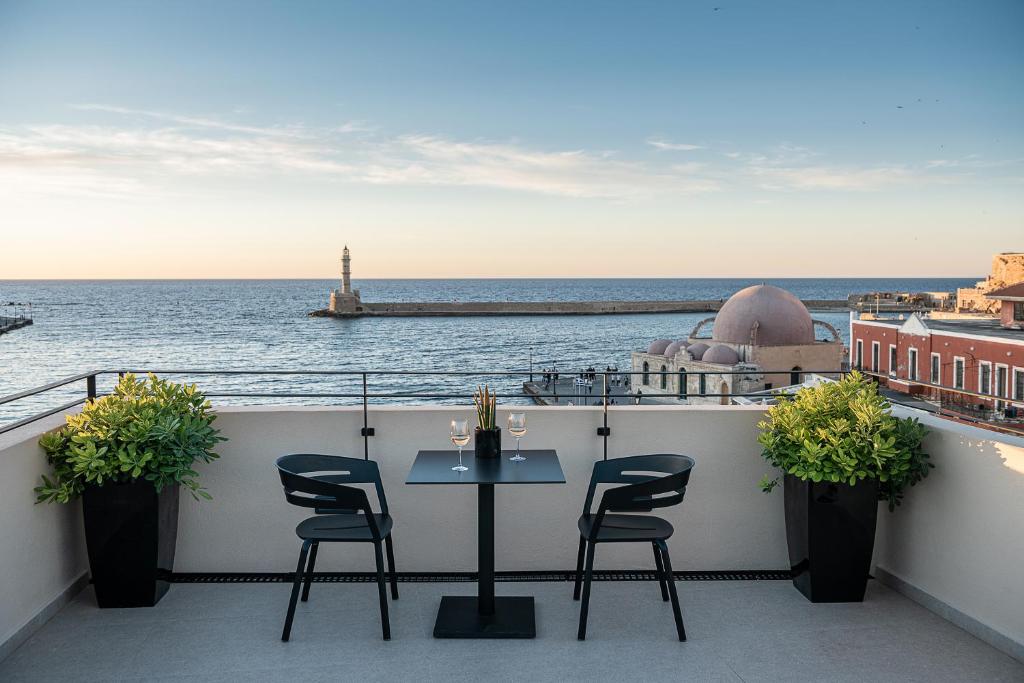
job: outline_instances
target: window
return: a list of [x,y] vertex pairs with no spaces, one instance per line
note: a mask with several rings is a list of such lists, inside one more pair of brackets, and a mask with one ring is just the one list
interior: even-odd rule
[[663,390],[667,389],[667,383],[668,379],[667,374],[667,367],[664,365],[662,365],[660,371],[661,372],[660,379],[660,388]]
[[649,385],[649,363],[645,360],[642,367],[642,385]]
[[917,381],[918,377],[918,369],[917,365],[918,357],[917,349],[911,348],[908,352],[908,379]]
[[964,389],[965,359],[961,357],[954,357],[954,388],[959,389]]
[[1013,302],[1013,320],[1019,322],[1024,320],[1024,302]]
[[[1004,364],[997,364],[995,371],[995,395],[1001,397],[1008,397],[1008,367]],[[996,410],[1004,410],[1006,406],[1005,402],[1001,401],[996,401]]]
[[1017,401],[1024,401],[1024,369],[1014,368],[1013,377],[1013,398]]
[[933,384],[941,384],[941,373],[940,354],[936,353],[932,353],[930,359],[930,368],[929,381]]
[[802,383],[801,366],[795,366],[791,369],[790,384],[795,385]]
[[860,339],[856,339],[856,358],[855,367],[858,369],[862,369],[863,363],[863,341]]
[[687,374],[685,369],[681,369],[678,374],[678,393],[680,399],[686,399],[688,395],[687,378]]
[[896,345],[890,345],[889,350],[889,362],[888,371],[890,376],[895,378],[897,371],[897,349]]
[[1004,397],[1008,396],[1008,367],[1005,365],[997,364],[995,372],[995,390],[994,392],[996,396]]
[[991,393],[991,362],[981,362],[979,365],[979,372],[978,393],[987,394]]
[[872,342],[872,361],[871,370],[877,373],[880,369],[880,346],[879,342]]

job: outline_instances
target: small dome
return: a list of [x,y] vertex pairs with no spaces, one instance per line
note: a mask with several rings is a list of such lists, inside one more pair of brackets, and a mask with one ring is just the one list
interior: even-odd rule
[[734,365],[738,363],[740,359],[738,353],[732,348],[723,344],[716,344],[707,350],[703,355],[702,360],[705,362],[726,365]]
[[814,330],[812,318],[803,303],[795,296],[786,290],[770,285],[756,285],[741,290],[728,299],[723,305],[715,319],[712,334],[712,340],[740,344],[755,344],[759,346],[799,345],[814,343]]
[[680,341],[673,342],[665,349],[664,354],[667,357],[673,357],[681,350],[686,348],[687,344],[685,341],[680,340]]
[[701,360],[709,347],[708,345],[702,342],[698,342],[689,346],[687,350],[694,360]]
[[665,339],[658,339],[650,343],[647,352],[648,354],[663,355],[667,347],[672,343],[671,340]]

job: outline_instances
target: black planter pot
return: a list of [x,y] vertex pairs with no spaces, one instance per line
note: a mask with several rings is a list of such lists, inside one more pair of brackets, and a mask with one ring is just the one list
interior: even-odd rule
[[158,494],[151,482],[140,480],[128,483],[108,483],[102,486],[88,486],[83,493],[84,524],[91,574],[99,607],[143,607],[155,605],[168,590],[170,574],[173,567],[178,518],[179,500],[178,485],[166,487]]
[[474,445],[475,455],[478,458],[496,458],[500,456],[501,450],[501,432],[500,428],[490,429],[485,429],[476,428]]
[[810,482],[801,480],[793,475],[786,475],[784,479],[785,512],[788,547],[794,586],[812,602],[863,602],[870,567],[877,519],[877,480],[863,480],[854,485]]

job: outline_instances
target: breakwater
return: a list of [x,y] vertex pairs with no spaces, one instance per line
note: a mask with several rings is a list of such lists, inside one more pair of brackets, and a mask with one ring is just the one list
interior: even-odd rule
[[[599,301],[569,301],[547,302],[542,301],[496,302],[388,302],[381,303],[361,302],[356,310],[331,312],[328,308],[311,312],[309,316],[350,318],[363,317],[447,317],[470,316],[536,316],[654,314],[717,312],[724,303],[725,299],[713,300]],[[823,300],[811,299],[803,301],[809,310],[830,311],[847,310],[848,300]]]

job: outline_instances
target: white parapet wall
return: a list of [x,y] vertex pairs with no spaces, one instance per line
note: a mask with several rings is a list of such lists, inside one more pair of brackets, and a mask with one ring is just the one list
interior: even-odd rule
[[876,577],[1024,662],[1024,439],[1007,436],[897,407],[897,414],[918,416],[930,430],[925,445],[935,467],[925,481],[908,491],[904,504],[893,513],[881,507],[875,553]]
[[[926,445],[937,467],[923,484],[909,491],[905,505],[894,514],[881,507],[876,555],[878,577],[1012,654],[1024,652],[1024,473],[1024,441],[933,418],[925,418],[932,430]],[[175,569],[180,572],[293,572],[299,546],[293,529],[307,512],[286,504],[273,461],[283,453],[312,452],[363,457],[362,409],[262,406],[219,409],[217,425],[229,440],[219,447],[220,460],[198,468],[214,500],[199,502],[182,497]],[[609,409],[609,457],[658,452],[685,453],[697,461],[684,503],[666,513],[677,529],[669,545],[678,570],[777,569],[788,566],[781,491],[762,495],[756,481],[768,471],[755,438],[762,407],[680,406],[622,406]],[[36,442],[40,433],[59,423],[50,419],[0,436],[0,613],[0,657],[80,584],[87,567],[81,532],[80,505],[35,505],[32,491],[47,463]],[[471,417],[471,410],[452,407],[370,407],[370,455],[380,466],[392,513],[399,571],[473,571],[476,567],[476,492],[473,487],[405,485],[405,479],[418,449],[449,449],[448,426],[453,416]],[[576,527],[593,463],[602,457],[601,409],[581,407],[526,407],[529,430],[522,447],[557,449],[567,480],[565,485],[498,486],[496,497],[496,569],[501,570],[565,569],[574,566],[578,537]],[[369,547],[343,545],[320,550],[319,571],[370,571],[374,564]],[[596,568],[652,568],[653,556],[644,546],[599,547]],[[499,424],[503,424],[508,411],[499,410]]]
[[8,654],[71,597],[84,583],[88,567],[83,537],[80,504],[64,505],[36,504],[33,488],[39,484],[41,475],[49,470],[45,457],[37,442],[41,433],[62,423],[63,418],[46,419],[0,436],[0,660]]

